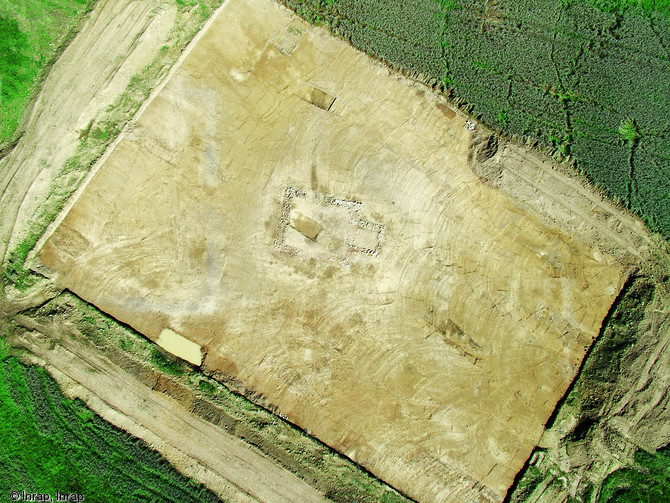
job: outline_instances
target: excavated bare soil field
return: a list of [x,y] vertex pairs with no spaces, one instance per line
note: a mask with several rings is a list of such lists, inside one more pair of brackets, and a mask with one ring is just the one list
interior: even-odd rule
[[610,254],[574,236],[500,190],[489,187],[472,171],[468,155],[477,130],[440,100],[269,0],[229,0],[172,76],[114,148],[39,252],[37,266],[56,282],[154,340],[174,332],[202,346],[203,364],[242,382],[248,391],[260,394],[290,420],[419,501],[500,501],[542,434],[544,424],[569,385],[624,281],[624,268]]

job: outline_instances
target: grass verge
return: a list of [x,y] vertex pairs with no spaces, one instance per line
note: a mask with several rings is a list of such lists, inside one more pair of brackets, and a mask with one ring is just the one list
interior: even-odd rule
[[650,454],[643,451],[637,451],[635,455],[635,464],[631,467],[622,468],[610,474],[603,483],[598,500],[599,503],[657,503],[670,502],[670,446],[667,446],[654,454]]

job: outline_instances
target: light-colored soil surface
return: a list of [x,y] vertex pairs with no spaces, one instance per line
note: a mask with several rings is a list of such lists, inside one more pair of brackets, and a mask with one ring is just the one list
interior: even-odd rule
[[651,236],[640,220],[617,209],[614,205],[585,185],[586,180],[566,171],[558,171],[555,162],[538,153],[529,154],[528,150],[516,144],[503,142],[494,155],[482,162],[472,162],[473,169],[488,185],[501,190],[512,197],[520,204],[543,216],[545,220],[554,222],[580,240],[589,243],[594,251],[614,255],[621,264],[640,265],[644,263],[655,262],[670,266],[667,255],[663,251],[662,238]]
[[[177,12],[174,1],[144,0],[111,1],[100,0],[77,36],[51,70],[36,104],[24,135],[15,149],[0,162],[0,258],[30,233],[35,215],[53,190],[63,190],[55,182],[64,163],[78,150],[80,132],[92,121],[99,120],[125,91],[130,80],[149,64],[164,44],[174,44],[174,30],[182,30],[198,21],[186,14]],[[36,334],[23,345],[33,351],[73,396],[81,396],[100,415],[150,443],[188,475],[195,477],[229,501],[239,502],[266,501],[286,501],[284,494],[296,501],[321,501],[322,497],[293,475],[218,428],[198,420],[187,410],[119,370],[103,356],[82,345],[58,346]],[[44,302],[58,293],[51,285],[42,284],[20,297],[13,291],[10,299],[0,295],[0,316],[9,316]],[[37,327],[48,337],[62,341],[68,337],[67,327]]]
[[531,155],[518,145],[504,144],[494,156],[482,163],[473,163],[474,170],[486,179],[487,183],[514,197],[519,204],[543,215],[548,220],[555,222],[583,241],[591,243],[591,249],[614,255],[620,263],[635,267],[656,283],[656,294],[647,307],[636,345],[627,357],[628,365],[618,386],[621,392],[613,394],[611,403],[603,413],[612,416],[610,427],[620,431],[623,439],[651,451],[666,445],[670,440],[670,409],[665,405],[670,399],[668,382],[670,374],[666,371],[670,357],[670,293],[662,281],[670,272],[670,257],[667,252],[667,245],[660,236],[651,235],[640,220],[615,208],[611,203],[584,186],[583,181],[556,170],[554,163],[539,154]]
[[176,11],[173,2],[125,0],[121,1],[101,0],[79,33],[51,70],[20,142],[0,163],[0,206],[2,213],[0,220],[0,257],[25,237],[33,217],[52,189],[52,182],[67,159],[73,155],[79,142],[80,131],[112,104],[125,89],[132,76],[149,63],[167,38],[174,22]]
[[200,346],[198,344],[191,341],[169,329],[164,329],[160,334],[156,343],[171,353],[197,366],[201,365],[202,361],[202,355]]
[[472,137],[461,116],[320,29],[310,27],[276,4],[263,0],[230,0],[179,68],[110,155],[38,256],[55,281],[155,340],[166,327],[204,346],[205,364],[241,381],[248,390],[261,394],[291,420],[406,493],[422,501],[499,501],[542,434],[543,426],[573,378],[622,283],[624,270],[610,251],[570,236],[535,210],[480,182],[467,160]]
[[[43,332],[29,332],[11,342],[31,351],[57,377],[69,394],[82,397],[107,419],[148,441],[166,455],[180,470],[205,482],[228,502],[299,503],[327,501],[307,484],[237,438],[227,433],[221,428],[201,419],[185,410],[183,405],[159,391],[155,391],[107,358],[94,347],[82,343],[82,339],[69,335],[67,328],[42,324],[33,326]],[[31,325],[30,319],[22,319],[23,324]]]
[[639,219],[620,211],[609,202],[584,185],[584,180],[566,171],[544,156],[510,143],[503,143],[494,155],[482,162],[472,162],[473,169],[490,185],[510,195],[523,207],[530,208],[566,229],[574,236],[591,244],[592,249],[615,255],[619,262],[639,270],[655,287],[655,294],[645,307],[644,316],[639,325],[635,344],[622,350],[623,367],[606,389],[584,386],[584,393],[600,393],[604,395],[598,421],[587,439],[577,442],[569,438],[579,420],[578,407],[564,405],[551,429],[545,432],[541,444],[544,450],[534,460],[543,472],[550,468],[552,474],[534,490],[529,501],[542,503],[560,501],[569,496],[575,497],[578,490],[586,484],[599,485],[609,473],[632,462],[635,451],[641,449],[651,452],[670,443],[670,350],[670,293],[667,288],[667,277],[670,267],[667,245],[661,237],[651,235]]

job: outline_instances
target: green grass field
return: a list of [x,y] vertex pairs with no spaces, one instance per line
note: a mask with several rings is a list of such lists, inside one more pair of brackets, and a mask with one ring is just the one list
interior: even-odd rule
[[665,13],[670,13],[670,0],[586,0],[592,5],[606,12],[621,12],[630,7],[638,7],[644,10]]
[[108,423],[87,408],[84,403],[63,397],[55,380],[40,366],[26,366],[8,354],[6,348],[0,344],[0,499],[4,500],[14,490],[36,493],[79,493],[85,495],[85,501],[108,502],[220,502],[215,494],[179,473],[157,452],[148,447],[145,443]]
[[0,147],[14,138],[26,110],[40,87],[43,76],[76,26],[81,17],[93,4],[95,0],[0,0]]

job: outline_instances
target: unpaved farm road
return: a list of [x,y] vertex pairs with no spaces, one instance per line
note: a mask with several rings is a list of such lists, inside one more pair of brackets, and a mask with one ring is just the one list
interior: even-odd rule
[[[175,400],[162,393],[155,391],[107,358],[97,348],[87,346],[66,330],[60,330],[58,326],[38,325],[29,318],[20,316],[18,322],[41,332],[28,332],[18,337],[12,344],[20,345],[45,362],[49,370],[57,376],[61,373],[98,397],[109,407],[143,426],[170,445],[180,450],[191,459],[220,476],[219,487],[211,487],[228,501],[275,503],[296,503],[323,502],[328,501],[312,487],[239,439],[229,434],[220,428],[189,413]],[[60,338],[58,343],[54,343],[58,334]],[[162,451],[172,451],[163,446]]]
[[639,218],[616,208],[613,204],[584,185],[582,181],[557,170],[551,162],[538,155],[533,155],[520,145],[506,144],[496,156],[482,165],[483,169],[494,166],[501,170],[500,174],[491,184],[532,208],[576,235],[586,242],[597,245],[600,249],[614,255],[620,262],[631,264],[655,260],[665,269],[670,270],[670,259],[662,239],[654,239]]

